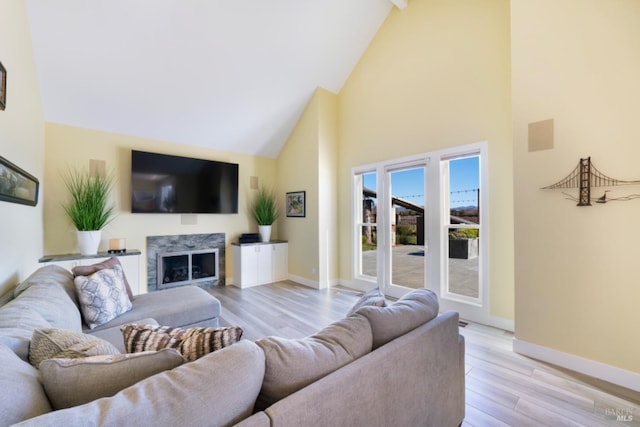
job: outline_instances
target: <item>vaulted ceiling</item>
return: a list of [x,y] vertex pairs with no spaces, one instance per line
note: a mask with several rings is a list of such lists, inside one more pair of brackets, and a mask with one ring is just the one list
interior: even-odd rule
[[[27,0],[28,11],[37,71],[46,121],[260,156],[276,157],[315,89],[319,87],[338,93],[393,5],[387,0]],[[407,0],[392,0],[398,7]]]

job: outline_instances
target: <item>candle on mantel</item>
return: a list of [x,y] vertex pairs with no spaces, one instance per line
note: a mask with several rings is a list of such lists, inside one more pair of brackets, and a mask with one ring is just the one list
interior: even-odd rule
[[126,239],[124,238],[113,238],[109,240],[109,252],[124,252],[126,249]]

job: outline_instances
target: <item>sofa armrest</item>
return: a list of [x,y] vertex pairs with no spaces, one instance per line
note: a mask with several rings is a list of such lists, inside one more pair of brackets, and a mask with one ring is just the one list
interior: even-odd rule
[[384,345],[338,370],[270,406],[264,411],[274,424],[280,427],[351,425],[411,427],[415,426],[454,427],[462,423],[464,416],[464,383],[463,348],[459,339],[458,313],[447,312]]
[[207,355],[193,362],[184,364],[172,370],[159,373],[123,390],[112,397],[99,399],[77,407],[56,411],[24,421],[17,425],[30,426],[57,425],[83,425],[118,426],[134,424],[138,427],[149,426],[197,425],[218,426],[232,425],[250,416],[263,380],[265,365],[264,354],[260,348],[252,342],[244,340],[233,345]]

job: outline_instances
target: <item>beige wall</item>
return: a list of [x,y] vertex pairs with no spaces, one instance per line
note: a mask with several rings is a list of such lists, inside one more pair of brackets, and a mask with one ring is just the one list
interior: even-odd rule
[[[7,105],[5,110],[0,112],[0,155],[36,177],[41,183],[41,194],[46,188],[43,182],[44,158],[44,122],[29,29],[24,1],[19,0],[3,0],[0,4],[0,17],[3,17],[0,26],[0,60],[7,71]],[[42,197],[36,207],[0,201],[0,295],[29,274],[37,267],[37,261],[42,255]]]
[[404,11],[393,9],[339,95],[339,180],[340,278],[350,280],[352,276],[351,253],[351,185],[350,172],[352,167],[487,140],[489,145],[490,217],[490,315],[513,320],[513,212],[510,83],[509,4],[507,0],[468,1],[456,0],[413,0]]
[[[107,250],[109,237],[125,237],[128,248],[142,250],[140,278],[141,290],[145,291],[146,277],[146,237],[156,235],[214,233],[226,233],[227,253],[226,277],[230,279],[233,271],[230,243],[236,241],[240,234],[246,232],[257,232],[257,225],[250,215],[248,206],[254,191],[249,188],[250,176],[257,176],[261,184],[275,187],[275,160],[165,142],[112,133],[47,123],[46,128],[46,162],[44,179],[48,184],[44,199],[44,253],[49,254],[70,253],[77,252],[75,230],[60,205],[68,196],[60,175],[68,168],[88,168],[90,159],[104,160],[108,169],[114,172],[117,180],[113,197],[118,216],[103,231],[100,250]],[[130,155],[131,149],[239,163],[239,214],[198,214],[196,225],[182,225],[180,214],[130,214]],[[277,225],[273,231],[272,238],[278,238]]]
[[[578,189],[544,190],[539,188],[557,182],[573,170],[581,157],[591,156],[594,165],[605,174],[623,180],[640,180],[640,129],[638,122],[640,111],[640,4],[637,0],[538,0],[512,3],[512,47],[515,193],[515,219],[516,339],[634,372],[640,372],[640,342],[637,338],[636,316],[640,299],[639,226],[640,200],[610,202],[589,207],[578,207],[562,193],[577,197]],[[553,118],[555,125],[554,150],[528,152],[528,123]],[[612,187],[607,195],[611,198],[640,193],[640,185]],[[592,196],[600,197],[605,189],[595,188]]]
[[[317,90],[310,100],[277,159],[277,181],[278,193],[282,195],[281,203],[281,215],[278,221],[281,238],[289,242],[289,275],[307,284],[315,286],[319,283],[318,265],[319,261],[318,233],[319,227],[318,200],[318,146],[319,110],[320,96]],[[306,191],[306,215],[303,219],[298,217],[292,218],[286,217],[284,202],[285,192]]]
[[[337,96],[319,87],[314,93],[277,159],[277,178],[279,194],[283,194],[282,215],[278,222],[282,238],[289,242],[289,278],[312,287],[325,288],[338,278],[337,215],[337,201],[336,197],[337,183]],[[294,217],[287,217],[284,208],[284,193],[296,191],[306,191],[306,214],[304,218]]]
[[337,96],[325,90],[319,90],[320,101],[319,108],[319,165],[318,201],[319,215],[319,247],[320,254],[319,269],[321,286],[335,284],[339,276],[338,215],[338,201],[337,197],[338,187],[338,121]]

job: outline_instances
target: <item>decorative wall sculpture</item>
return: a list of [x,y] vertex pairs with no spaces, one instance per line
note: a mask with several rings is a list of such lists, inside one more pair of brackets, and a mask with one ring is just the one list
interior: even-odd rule
[[591,193],[592,188],[621,186],[622,185],[636,185],[640,184],[640,180],[630,181],[626,181],[608,177],[595,168],[592,163],[590,157],[586,158],[581,158],[575,169],[563,179],[556,183],[542,188],[545,189],[557,189],[578,188],[579,192],[577,198],[565,192],[562,193],[570,199],[577,202],[577,206],[591,206],[592,201],[603,204],[612,201],[628,201],[636,198],[640,198],[640,194],[631,194],[626,196],[611,198],[606,195],[612,190],[604,190],[602,196],[592,200]]

